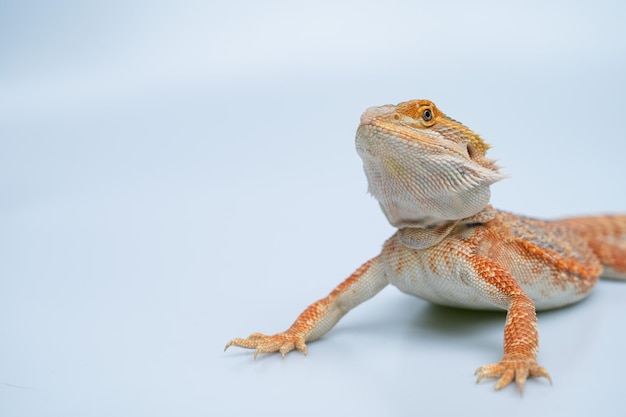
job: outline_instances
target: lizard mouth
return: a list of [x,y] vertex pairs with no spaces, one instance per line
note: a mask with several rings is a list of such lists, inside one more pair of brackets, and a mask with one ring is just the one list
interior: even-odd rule
[[473,159],[473,153],[468,146],[442,139],[442,136],[436,132],[407,125],[387,122],[383,120],[375,120],[365,123],[361,123],[358,128],[356,136],[358,141],[359,137],[368,137],[379,136],[385,140],[398,142],[412,148],[425,148],[438,149],[444,152],[455,154],[462,158]]

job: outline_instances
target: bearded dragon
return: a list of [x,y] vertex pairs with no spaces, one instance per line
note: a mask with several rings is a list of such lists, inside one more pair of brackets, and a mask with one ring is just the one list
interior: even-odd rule
[[626,215],[583,217],[547,221],[529,218],[494,209],[490,204],[490,185],[504,178],[494,161],[485,157],[489,146],[478,134],[442,113],[430,100],[415,100],[398,104],[369,108],[362,115],[356,134],[356,150],[362,159],[371,194],[376,198],[388,220],[398,230],[384,243],[381,253],[361,266],[326,297],[317,301],[304,310],[288,330],[274,335],[254,334],[245,339],[235,338],[224,347],[236,346],[255,350],[254,357],[259,353],[279,352],[284,355],[295,348],[307,354],[306,342],[318,339],[330,330],[348,311],[372,297],[390,283],[404,292],[441,305],[473,309],[503,309],[507,311],[504,333],[504,354],[499,362],[479,367],[476,371],[477,379],[498,378],[494,388],[501,389],[514,380],[521,392],[528,377],[544,377],[551,381],[548,371],[537,363],[538,333],[536,310],[551,309],[577,302],[588,295],[600,276],[626,280]]

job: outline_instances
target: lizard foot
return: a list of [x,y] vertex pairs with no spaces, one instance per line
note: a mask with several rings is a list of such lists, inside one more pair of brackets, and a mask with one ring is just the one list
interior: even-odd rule
[[551,383],[551,379],[546,369],[538,365],[535,359],[513,359],[505,357],[498,363],[482,366],[475,371],[475,375],[478,375],[477,382],[485,378],[499,378],[495,386],[495,390],[499,390],[515,380],[521,394],[528,377],[545,377]]
[[289,330],[273,335],[266,335],[259,333],[255,333],[251,335],[246,339],[240,338],[236,338],[227,343],[224,349],[225,351],[231,346],[235,346],[250,349],[255,349],[254,354],[255,360],[259,353],[265,353],[280,352],[283,358],[290,350],[297,349],[307,355],[307,348],[305,344],[305,336]]

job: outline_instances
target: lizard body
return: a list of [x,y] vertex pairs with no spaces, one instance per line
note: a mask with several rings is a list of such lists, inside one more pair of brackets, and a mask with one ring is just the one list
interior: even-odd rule
[[332,328],[343,315],[356,306],[372,297],[389,283],[402,291],[442,305],[475,309],[503,309],[507,311],[504,333],[504,354],[500,362],[477,368],[478,379],[497,377],[496,390],[515,381],[521,391],[528,377],[542,376],[550,379],[547,370],[537,364],[536,357],[539,343],[536,310],[560,307],[576,302],[587,296],[601,275],[626,281],[626,215],[585,217],[547,221],[529,218],[497,210],[489,205],[490,185],[504,177],[494,162],[485,156],[489,146],[474,132],[444,114],[429,100],[415,100],[398,104],[370,108],[362,115],[356,136],[356,148],[363,161],[370,192],[378,201],[389,222],[399,230],[384,244],[380,254],[365,263],[326,297],[310,305],[285,332],[272,335],[256,333],[245,339],[233,339],[226,345],[255,349],[255,358],[258,353],[280,352],[283,356],[294,348],[306,353],[306,342],[318,339]]

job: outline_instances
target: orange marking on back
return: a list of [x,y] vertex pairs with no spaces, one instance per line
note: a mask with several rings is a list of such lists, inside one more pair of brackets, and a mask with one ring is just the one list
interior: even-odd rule
[[580,276],[584,279],[594,279],[601,273],[601,265],[598,263],[585,264],[577,261],[571,258],[565,258],[551,251],[543,249],[527,241],[519,240],[517,243],[535,258],[543,259],[549,264],[554,266],[561,271],[568,272],[572,272]]
[[587,242],[602,264],[613,269],[618,272],[626,274],[626,215],[609,215],[603,216],[584,217],[565,219],[558,222],[572,228],[578,232]]

